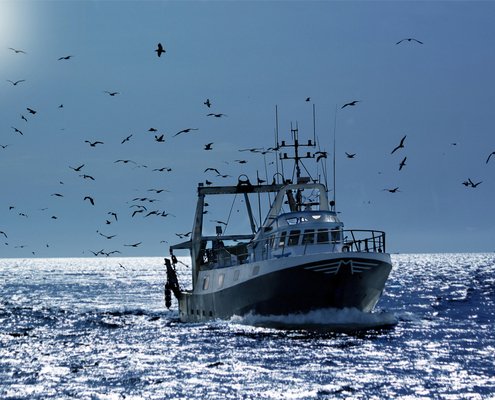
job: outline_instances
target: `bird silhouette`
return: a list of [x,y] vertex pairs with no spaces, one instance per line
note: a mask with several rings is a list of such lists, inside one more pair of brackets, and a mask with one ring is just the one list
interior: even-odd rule
[[203,172],[206,172],[210,170],[214,171],[219,175],[220,175],[219,171],[217,169],[213,168],[208,168]]
[[83,175],[79,175],[79,176],[84,178],[85,179],[89,179],[93,180],[95,179],[91,176],[84,174]]
[[102,92],[107,93],[111,96],[114,96],[118,94],[123,94],[120,92],[114,92],[104,91]]
[[0,147],[2,147],[4,149],[9,146],[11,145],[9,144],[5,145],[0,145]]
[[114,212],[108,212],[109,215],[113,215],[114,216],[116,221],[118,221],[117,216],[118,215]]
[[108,239],[112,239],[114,237],[118,235],[112,235],[108,236],[103,234],[97,230],[96,232],[100,234],[102,236]]
[[114,162],[115,163],[122,162],[126,164],[127,163],[131,162],[135,164],[137,163],[133,161],[128,159],[127,160],[123,160],[121,159]]
[[316,161],[320,161],[320,159],[325,158],[327,158],[328,154],[327,152],[323,151],[317,151],[315,154],[315,155],[318,154]]
[[399,145],[395,148],[393,150],[391,153],[392,154],[397,150],[400,148],[404,148],[404,141],[407,135],[405,135],[402,139]]
[[21,114],[21,119],[25,120],[27,122],[29,121]]
[[348,158],[354,158],[356,154],[350,154],[346,152],[344,153],[346,154]]
[[28,112],[34,115],[35,113],[36,115],[36,111],[32,109],[28,108],[27,107]]
[[393,189],[383,189],[383,191],[387,191],[391,193],[401,192],[397,189],[399,188],[397,187]]
[[72,57],[74,56],[70,55],[69,56],[61,57],[57,60],[68,60]]
[[21,50],[19,50],[12,48],[9,47],[8,49],[13,50],[16,54],[18,53],[22,53],[27,54],[27,53]]
[[62,194],[57,193],[53,193],[52,195],[51,193],[51,196],[64,197]]
[[155,141],[160,142],[165,142],[164,137],[164,135],[162,135],[159,137],[155,135]]
[[475,188],[480,184],[483,182],[481,181],[475,184],[470,180],[472,179],[468,179],[469,183],[470,183],[471,187]]
[[308,99],[307,97],[305,101],[308,102],[310,101],[310,97],[308,97]]
[[224,114],[220,114],[210,113],[211,114],[207,114],[207,116],[213,116],[219,118],[223,116],[228,116]]
[[121,143],[121,144],[125,143],[125,142],[130,140],[130,139],[133,135],[132,134],[130,135],[124,139]]
[[495,152],[492,152],[488,157],[486,163],[488,163],[489,159],[490,161],[491,156],[495,154]]
[[92,205],[94,205],[94,201],[91,197],[87,196],[82,200],[89,200]]
[[104,143],[100,141],[96,141],[92,143],[91,142],[86,140],[85,142],[90,144],[91,147],[95,147],[98,144],[104,144]]
[[404,41],[415,41],[420,44],[424,44],[422,42],[416,39],[412,38],[405,38],[407,39],[403,39],[396,43],[397,45]]
[[210,108],[211,104],[208,98],[204,103],[206,105],[207,105],[208,108]]
[[19,80],[15,82],[10,80],[6,80],[10,82],[14,85],[14,86],[21,82],[23,82],[26,80]]
[[151,132],[155,132],[158,130],[156,129],[152,127],[153,128],[151,128],[147,131]]
[[343,109],[344,108],[347,106],[355,106],[357,102],[362,102],[360,101],[352,101],[352,102],[344,104],[341,108]]
[[404,158],[400,164],[399,166],[399,170],[401,170],[403,167],[404,166],[406,165],[405,162],[407,158],[408,157],[404,157]]
[[161,44],[162,43],[158,43],[158,48],[154,51],[157,52],[158,57],[161,57],[161,54],[166,52],[163,48]]
[[130,244],[131,245],[124,244],[124,246],[129,247],[136,247],[142,243],[143,242],[138,242],[140,243]]
[[12,126],[10,127],[16,131],[14,132],[17,132],[21,134],[22,135],[24,134],[18,129]]
[[1,231],[0,230],[0,234],[2,234],[6,237],[4,238],[8,238],[5,232]]
[[204,150],[212,150],[212,147],[211,147],[214,142],[212,142],[207,144],[206,143]]
[[85,164],[82,164],[82,165],[76,168],[69,166],[69,168],[73,169],[73,170],[78,172],[80,171],[82,167],[84,167]]
[[192,130],[198,130],[198,128],[189,128],[182,130],[175,134],[174,137],[182,133],[187,133],[191,131]]

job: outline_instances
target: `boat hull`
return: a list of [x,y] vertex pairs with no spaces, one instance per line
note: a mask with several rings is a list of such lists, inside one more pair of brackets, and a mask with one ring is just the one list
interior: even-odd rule
[[179,311],[181,322],[199,322],[214,319],[229,319],[235,315],[242,316],[251,313],[264,316],[303,313],[326,308],[354,308],[366,312],[371,312],[382,294],[387,279],[392,268],[390,255],[382,253],[357,252],[353,253],[331,253],[300,257],[291,257],[275,259],[200,272],[198,283],[195,292],[181,292],[179,299]]

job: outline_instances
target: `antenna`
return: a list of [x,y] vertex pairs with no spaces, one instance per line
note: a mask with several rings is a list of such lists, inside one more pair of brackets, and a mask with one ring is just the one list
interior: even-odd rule
[[336,127],[337,107],[337,103],[335,107],[334,129],[334,134],[333,163],[333,200],[334,206],[335,208],[336,198],[336,188],[335,190],[336,184]]

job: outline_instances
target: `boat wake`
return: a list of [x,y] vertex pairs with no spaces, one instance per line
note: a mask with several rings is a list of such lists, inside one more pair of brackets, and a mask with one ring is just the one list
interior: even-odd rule
[[388,312],[379,312],[375,313],[363,312],[355,308],[336,309],[331,308],[312,311],[304,314],[294,314],[275,316],[276,315],[263,316],[250,313],[244,316],[235,316],[231,318],[231,322],[246,325],[284,330],[300,330],[324,332],[349,333],[364,330],[388,327],[395,325],[396,321],[394,315]]

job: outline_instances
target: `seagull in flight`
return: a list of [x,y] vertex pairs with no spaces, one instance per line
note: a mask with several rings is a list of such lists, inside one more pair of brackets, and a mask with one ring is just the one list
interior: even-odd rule
[[408,157],[404,157],[403,161],[400,163],[399,167],[399,171],[406,165],[405,162],[407,158]]
[[12,126],[10,127],[13,128],[15,131],[16,132],[20,133],[22,135],[24,134],[19,130],[16,128]]
[[188,128],[183,130],[182,130],[174,135],[174,137],[182,133],[187,133],[192,130],[198,130],[198,128]]
[[407,135],[405,135],[402,139],[400,143],[391,153],[392,154],[397,150],[400,148],[404,148],[404,145],[403,144],[405,139]]
[[206,105],[207,105],[208,108],[210,108],[211,104],[208,98],[204,103]]
[[57,60],[68,60],[72,57],[74,56],[70,55],[69,56],[61,57]]
[[159,137],[155,135],[155,140],[158,142],[165,142],[163,133],[160,137]]
[[133,135],[132,134],[130,135],[124,139],[121,143],[121,144],[125,143],[125,142],[130,140],[130,139]]
[[412,38],[405,38],[407,39],[403,39],[396,43],[397,45],[404,41],[415,41],[420,44],[424,44],[422,42],[416,39]]
[[397,189],[399,188],[397,187],[393,189],[383,189],[383,191],[387,191],[391,193],[401,192]]
[[472,179],[468,179],[469,182],[473,188],[475,188],[480,184],[483,182],[481,181],[475,184],[470,180]]
[[161,54],[166,52],[163,48],[161,44],[162,43],[158,43],[158,48],[154,51],[157,52],[158,57],[161,57]]
[[114,92],[104,91],[102,92],[107,93],[111,96],[114,96],[118,94],[123,94],[120,92]]
[[228,116],[224,114],[220,114],[210,113],[211,114],[207,114],[207,116],[213,116],[219,118],[223,116]]
[[26,80],[19,80],[15,82],[10,80],[7,80],[7,81],[12,83],[14,86],[21,82],[23,82]]
[[489,162],[491,156],[495,154],[495,152],[492,152],[488,157],[486,163],[488,163],[488,160]]
[[348,158],[355,158],[353,157],[357,154],[353,153],[355,154],[350,154],[346,152],[344,153],[346,154]]
[[69,168],[73,169],[73,170],[78,172],[80,171],[82,167],[84,167],[85,164],[82,164],[82,165],[76,168],[69,166]]
[[90,144],[91,147],[95,147],[97,143],[98,144],[104,144],[103,142],[97,141],[96,141],[92,143],[91,142],[86,140],[85,142]]
[[87,196],[82,200],[89,200],[92,205],[94,205],[94,201],[91,197]]
[[206,143],[204,150],[212,150],[212,147],[211,147],[214,142],[212,142],[207,144]]
[[344,108],[347,106],[355,106],[357,102],[362,102],[360,101],[352,101],[352,102],[344,104],[341,108],[343,109]]
[[24,52],[25,51],[19,50],[12,48],[9,47],[8,49],[13,50],[17,55],[17,53],[21,53],[28,54]]
[[36,111],[29,108],[27,108],[28,112],[34,115],[35,113],[36,115]]

